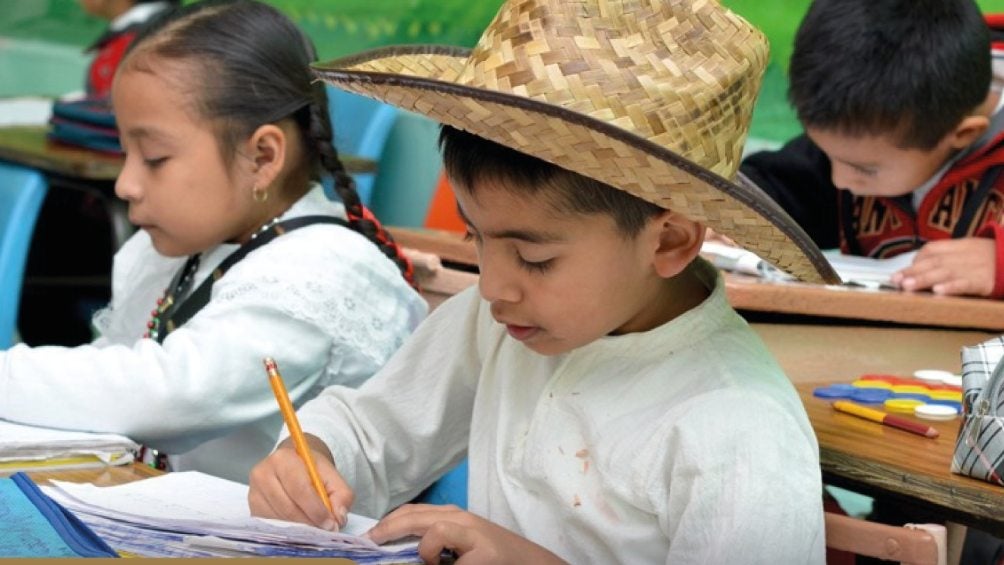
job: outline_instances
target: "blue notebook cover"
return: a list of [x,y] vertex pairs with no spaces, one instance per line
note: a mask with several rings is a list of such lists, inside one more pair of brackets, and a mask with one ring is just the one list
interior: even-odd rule
[[53,105],[52,116],[62,118],[70,121],[90,124],[101,127],[116,128],[114,113],[108,100],[102,99],[85,98],[80,100],[68,101],[56,100]]
[[19,472],[8,478],[0,478],[0,527],[0,557],[118,557],[117,553],[75,516],[43,493],[27,475]]

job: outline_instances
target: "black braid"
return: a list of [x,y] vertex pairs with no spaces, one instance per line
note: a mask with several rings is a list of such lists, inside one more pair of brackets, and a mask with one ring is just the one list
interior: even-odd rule
[[309,105],[309,122],[308,135],[317,153],[321,166],[333,176],[335,189],[345,206],[350,226],[376,244],[381,251],[396,264],[409,284],[415,286],[412,264],[382,225],[370,214],[371,219],[366,218],[366,213],[355,188],[355,182],[346,171],[332,142],[333,136],[327,105],[327,98],[323,83],[318,82],[313,85],[315,91],[314,102]]

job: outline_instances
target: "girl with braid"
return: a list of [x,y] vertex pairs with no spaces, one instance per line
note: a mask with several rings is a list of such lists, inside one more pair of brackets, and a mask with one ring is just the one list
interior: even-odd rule
[[[42,426],[125,434],[160,454],[157,459],[175,469],[195,469],[246,483],[251,466],[273,448],[283,422],[262,365],[263,357],[273,356],[280,365],[293,402],[299,405],[329,385],[358,386],[380,368],[425,314],[427,305],[412,286],[410,265],[373,215],[363,208],[333,146],[324,86],[314,80],[307,65],[316,57],[308,39],[280,12],[256,1],[197,2],[152,24],[134,43],[117,71],[111,95],[126,157],[115,193],[128,202],[130,220],[140,229],[115,256],[112,303],[93,318],[98,337],[90,344],[73,348],[16,346],[0,354],[0,419]],[[342,202],[328,201],[319,180],[322,174],[332,175]]]

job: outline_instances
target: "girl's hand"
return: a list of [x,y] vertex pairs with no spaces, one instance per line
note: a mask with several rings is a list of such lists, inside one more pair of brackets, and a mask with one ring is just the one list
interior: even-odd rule
[[292,441],[288,439],[274,452],[255,466],[250,473],[249,505],[252,515],[310,524],[328,530],[335,531],[346,524],[348,511],[354,501],[354,494],[336,469],[329,451],[316,436],[305,434],[312,456],[333,508],[334,516],[330,515],[311,482],[305,464],[295,451]]
[[461,565],[472,564],[557,564],[565,562],[546,549],[502,527],[452,505],[434,505],[417,504],[402,506],[386,516],[366,534],[376,543],[383,543],[411,535],[420,536],[419,553],[425,563],[438,564],[444,551],[451,551],[458,555],[457,563]]
[[928,290],[938,295],[965,295],[990,296],[994,290],[996,265],[996,244],[994,239],[969,237],[960,239],[932,241],[924,245],[917,254],[911,266],[893,275],[890,281],[908,291]]

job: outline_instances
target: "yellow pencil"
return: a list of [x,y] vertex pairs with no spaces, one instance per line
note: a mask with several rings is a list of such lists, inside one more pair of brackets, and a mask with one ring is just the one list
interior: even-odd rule
[[332,505],[317,471],[308,446],[285,387],[278,371],[276,362],[271,358],[265,358],[264,362],[271,386],[278,402],[283,418],[293,440],[296,452],[305,463],[309,476],[314,487],[328,511],[334,516]]
[[835,410],[879,423],[931,438],[938,438],[939,432],[936,428],[916,422],[877,410],[846,401],[835,401],[832,405]]

